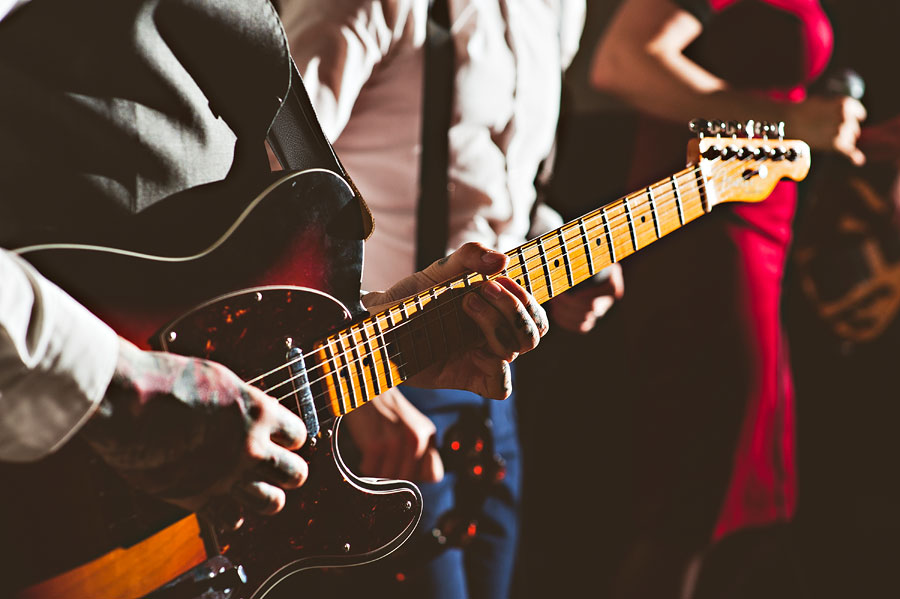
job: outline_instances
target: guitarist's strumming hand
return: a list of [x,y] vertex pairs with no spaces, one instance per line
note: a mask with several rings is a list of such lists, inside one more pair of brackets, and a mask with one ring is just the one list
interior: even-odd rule
[[293,451],[305,443],[307,435],[302,420],[258,389],[245,383],[224,366],[210,361],[167,353],[142,351],[127,341],[121,340],[115,375],[98,409],[81,433],[96,452],[125,479],[136,487],[191,511],[215,511],[213,522],[221,527],[235,528],[240,525],[240,505],[267,515],[280,511],[285,503],[285,489],[300,487],[308,476],[307,463]]
[[[462,303],[465,312],[481,330],[485,340],[477,346],[431,366],[409,379],[408,383],[418,387],[460,389],[474,392],[488,398],[503,399],[512,392],[509,364],[520,354],[533,349],[548,329],[548,320],[545,312],[532,295],[507,277],[499,277],[493,281],[478,284],[475,292],[467,293]],[[369,293],[362,300],[370,312],[376,312],[418,292],[467,272],[476,272],[487,275],[497,273],[505,267],[508,259],[506,255],[486,248],[477,243],[467,243],[451,255],[434,263],[424,270],[402,280],[384,292]]]

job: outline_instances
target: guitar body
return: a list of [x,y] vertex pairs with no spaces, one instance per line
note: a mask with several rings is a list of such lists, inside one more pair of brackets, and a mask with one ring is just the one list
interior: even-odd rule
[[[117,227],[100,244],[154,255],[162,259],[62,247],[24,249],[23,256],[111,324],[122,335],[143,346],[208,358],[224,363],[246,380],[268,373],[256,384],[267,389],[291,376],[284,366],[288,346],[306,351],[321,337],[366,313],[358,301],[365,219],[358,201],[343,178],[323,169],[278,176],[251,203],[229,204],[215,184],[187,197],[172,198],[134,218],[134,230]],[[421,513],[421,495],[410,482],[361,480],[346,468],[337,449],[338,421],[326,427],[300,451],[310,463],[310,476],[303,488],[289,492],[285,510],[267,519],[248,514],[241,530],[220,536],[197,521],[196,517],[134,491],[124,484],[76,437],[60,451],[37,464],[5,465],[0,469],[2,511],[0,524],[10,549],[0,563],[4,587],[15,597],[139,597],[151,592],[207,558],[220,553],[244,569],[249,582],[232,597],[260,598],[276,596],[276,584],[287,576],[313,567],[353,565],[377,559],[395,549],[412,533]],[[319,383],[309,378],[314,395]]]
[[[149,255],[102,252],[61,246],[24,248],[19,252],[127,337],[165,350],[215,359],[301,412],[309,430],[315,430],[315,414],[344,414],[435,361],[474,342],[478,327],[460,316],[466,290],[486,277],[470,272],[421,292],[378,314],[367,316],[359,301],[362,248],[368,218],[346,181],[327,170],[279,175],[249,205],[229,203],[213,184],[197,194],[170,200],[112,226],[105,223],[82,241],[143,252]],[[285,511],[269,519],[249,515],[239,532],[221,535],[202,528],[195,518],[135,493],[110,473],[77,438],[42,463],[0,468],[0,525],[8,554],[0,562],[0,579],[13,597],[133,597],[146,595],[181,573],[214,556],[245,568],[249,583],[229,596],[256,599],[279,596],[279,581],[312,568],[366,563],[394,550],[411,534],[421,515],[421,495],[412,483],[360,480],[345,468],[337,448],[337,423],[329,430],[326,417],[314,441],[300,451],[310,462],[310,476],[303,488],[289,493]],[[511,251],[505,272],[542,303],[701,216],[723,201],[762,201],[781,178],[803,179],[810,168],[809,148],[803,142],[760,137],[759,128],[770,134],[782,128],[766,123],[746,123],[754,138],[739,139],[742,124],[696,121],[692,125],[707,136],[689,143],[689,167],[669,178],[594,211]],[[153,599],[194,598],[203,592],[189,581],[152,593]],[[307,598],[334,593],[327,581],[316,587],[299,583],[293,576],[289,595]],[[294,359],[298,353],[317,363],[308,369]],[[320,346],[314,343],[328,335],[334,338]]]

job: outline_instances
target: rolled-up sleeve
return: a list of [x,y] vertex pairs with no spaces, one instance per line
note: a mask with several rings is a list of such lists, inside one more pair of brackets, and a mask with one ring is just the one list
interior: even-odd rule
[[67,441],[91,415],[108,387],[114,372],[118,350],[118,338],[114,331],[21,259],[0,249],[0,461],[32,461],[51,453]]

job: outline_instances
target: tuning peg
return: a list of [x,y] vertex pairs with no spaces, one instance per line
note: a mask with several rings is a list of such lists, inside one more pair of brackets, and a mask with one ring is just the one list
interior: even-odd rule
[[708,120],[696,118],[690,121],[689,126],[689,131],[702,139],[706,135],[710,134],[710,132],[712,125]]
[[715,135],[719,137],[724,133],[726,133],[727,127],[725,121],[719,120],[711,121],[711,126],[710,133]]
[[781,141],[784,137],[784,122],[774,122],[763,121],[761,129],[762,135],[765,138],[776,138]]
[[755,151],[751,148],[747,146],[744,146],[739,149],[737,156],[739,160],[746,160],[755,157]]
[[793,148],[789,148],[785,154],[785,158],[789,161],[792,162],[796,160],[799,156],[798,152]]
[[708,160],[713,160],[722,157],[722,151],[718,146],[713,145],[706,149],[702,154],[703,157]]
[[732,136],[734,139],[743,133],[743,124],[738,121],[728,121],[726,125],[726,134]]
[[757,133],[756,129],[758,124],[752,118],[746,121],[744,129],[746,135],[748,139],[752,139]]
[[739,148],[734,145],[728,145],[724,150],[722,154],[723,160],[729,160],[739,155]]
[[772,151],[771,156],[772,160],[777,161],[782,161],[785,157],[786,153],[783,147],[775,147]]
[[774,151],[770,147],[766,146],[761,146],[757,148],[755,157],[759,160],[765,160],[772,159],[774,155]]

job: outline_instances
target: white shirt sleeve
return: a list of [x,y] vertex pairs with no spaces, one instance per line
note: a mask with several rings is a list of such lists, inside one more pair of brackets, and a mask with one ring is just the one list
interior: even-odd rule
[[412,15],[414,6],[426,7],[422,0],[329,0],[325,2],[311,2],[307,0],[281,0],[280,15],[286,31],[293,56],[326,136],[333,142],[339,137],[349,120],[360,92],[380,63],[387,58],[397,43],[416,33],[415,22]]
[[0,0],[0,21],[10,14],[22,5],[30,0]]
[[115,369],[118,351],[118,338],[115,332],[55,285],[44,278],[25,262],[11,253],[0,250],[0,461],[32,461],[51,453],[65,443],[91,415],[106,391]]

